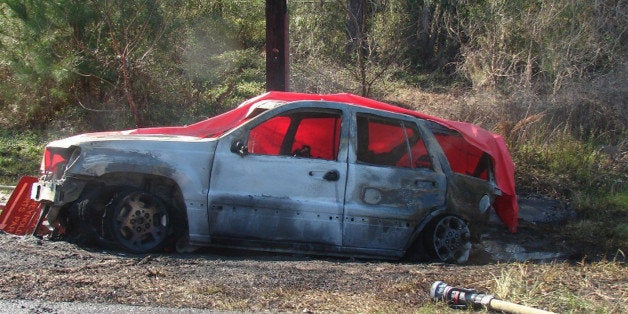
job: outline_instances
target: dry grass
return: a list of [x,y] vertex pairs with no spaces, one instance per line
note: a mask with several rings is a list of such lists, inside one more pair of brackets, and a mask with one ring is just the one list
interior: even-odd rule
[[420,111],[424,113],[445,118],[453,118],[453,113],[450,109],[459,106],[461,99],[460,95],[453,93],[446,94],[422,91],[406,86],[396,88],[382,97],[382,100],[394,104],[411,109]]
[[492,291],[499,297],[509,301],[552,310],[556,312],[621,313],[628,310],[623,302],[628,296],[628,274],[624,263],[604,260],[599,262],[589,263],[582,262],[573,264],[563,263],[557,263],[542,265],[527,263],[514,263],[502,269],[500,275],[495,278]]

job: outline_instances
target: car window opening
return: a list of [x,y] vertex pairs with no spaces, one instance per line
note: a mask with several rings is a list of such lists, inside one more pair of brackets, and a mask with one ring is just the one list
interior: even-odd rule
[[320,112],[296,111],[271,118],[255,127],[250,131],[247,145],[249,153],[263,155],[276,155],[333,160],[337,160],[340,138],[341,116],[340,112]]
[[432,168],[432,163],[424,143],[420,136],[417,126],[410,123],[405,123],[401,120],[389,119],[362,114],[357,114],[357,127],[358,131],[357,142],[357,161],[364,163],[376,165],[400,167],[405,168]]

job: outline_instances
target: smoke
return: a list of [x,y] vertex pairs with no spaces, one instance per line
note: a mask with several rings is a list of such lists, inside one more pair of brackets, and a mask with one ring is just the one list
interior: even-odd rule
[[184,41],[182,46],[183,50],[182,61],[182,66],[185,71],[185,75],[190,79],[194,81],[214,81],[221,72],[232,67],[235,60],[227,58],[219,58],[223,53],[238,49],[238,46],[233,39],[228,38],[228,34],[222,25],[220,27],[218,21],[212,20],[208,20],[203,22],[200,22],[190,28]]

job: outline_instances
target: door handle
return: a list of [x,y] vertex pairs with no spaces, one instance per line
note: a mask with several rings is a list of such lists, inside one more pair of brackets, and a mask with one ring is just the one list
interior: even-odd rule
[[330,170],[328,171],[323,173],[323,171],[309,171],[308,175],[315,178],[319,179],[323,179],[327,181],[338,181],[340,177],[340,175],[339,171],[335,170]]
[[338,171],[336,170],[329,170],[323,177],[323,179],[329,181],[338,181],[340,176]]
[[437,187],[437,183],[436,181],[428,180],[416,180],[415,182],[415,186],[422,189],[429,189]]

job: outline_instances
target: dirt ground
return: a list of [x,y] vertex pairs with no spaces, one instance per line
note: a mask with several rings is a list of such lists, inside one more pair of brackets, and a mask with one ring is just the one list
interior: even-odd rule
[[205,251],[192,254],[173,254],[138,256],[78,247],[66,242],[41,241],[35,238],[0,234],[0,273],[0,299],[23,299],[36,300],[111,303],[225,310],[260,311],[334,311],[369,312],[378,311],[409,312],[429,301],[429,286],[437,280],[485,289],[492,274],[499,273],[502,266],[495,264],[465,267],[434,264],[412,264],[377,261],[361,261],[287,255]]
[[[574,249],[567,239],[557,239],[550,234],[538,232],[538,224],[523,221],[518,234],[509,234],[497,223],[493,223],[480,242],[475,244],[471,263],[463,266],[436,264],[416,264],[401,262],[344,259],[310,256],[211,250],[207,249],[188,254],[135,255],[89,247],[81,247],[62,241],[41,240],[31,236],[16,236],[0,232],[0,300],[40,300],[60,302],[81,302],[215,310],[220,311],[325,312],[413,312],[420,308],[448,311],[445,306],[433,305],[429,298],[429,288],[433,282],[439,280],[455,286],[468,287],[489,292],[498,278],[514,269],[525,268],[527,277],[542,280],[557,267],[579,275],[556,278],[556,286],[566,287],[576,296],[590,297],[588,282],[583,283],[583,266],[575,264],[582,253]],[[627,296],[627,275],[619,273],[593,282],[597,291],[606,291],[600,302],[622,303]],[[537,305],[552,310],[553,305],[549,303]],[[528,261],[520,264],[508,262],[518,259]],[[622,305],[613,309],[626,310]]]

